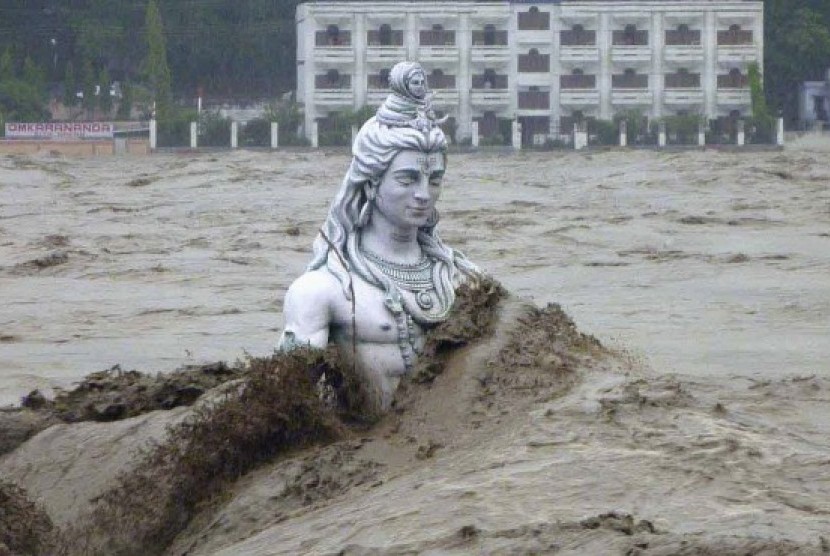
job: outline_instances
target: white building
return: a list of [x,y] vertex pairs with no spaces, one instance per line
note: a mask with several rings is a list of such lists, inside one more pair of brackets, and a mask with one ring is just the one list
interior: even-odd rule
[[298,101],[304,106],[306,135],[310,137],[313,121],[324,127],[331,112],[380,104],[387,94],[386,78],[392,65],[404,59],[419,61],[427,71],[430,87],[436,92],[435,107],[455,119],[458,139],[470,137],[472,121],[478,121],[480,135],[487,137],[508,119],[522,122],[524,144],[571,131],[574,119],[591,118],[610,120],[620,111],[638,110],[652,119],[675,114],[701,114],[711,119],[749,114],[751,108],[747,66],[763,61],[763,6],[761,1],[734,0],[552,0],[537,2],[517,1],[509,2],[320,2],[300,4],[297,9]]
[[807,128],[817,127],[819,124],[823,126],[830,124],[830,70],[828,68],[825,81],[816,81],[804,82],[801,86],[799,92],[799,118],[803,126]]

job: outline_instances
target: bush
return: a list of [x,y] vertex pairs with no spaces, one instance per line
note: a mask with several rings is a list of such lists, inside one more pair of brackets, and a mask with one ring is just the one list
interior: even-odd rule
[[776,142],[777,128],[775,118],[766,114],[752,117],[746,120],[745,128],[746,136],[746,142],[749,144],[772,144]]
[[218,113],[208,112],[203,112],[202,116],[199,122],[198,135],[198,145],[206,147],[230,147],[230,137],[231,119],[222,117]]
[[240,137],[239,142],[240,146],[265,147],[270,147],[271,143],[271,121],[262,118],[258,118],[249,121],[240,131]]
[[619,124],[612,121],[593,119],[588,119],[587,124],[587,129],[589,137],[589,144],[594,145],[617,145],[619,141]]
[[668,116],[662,119],[666,126],[667,142],[670,144],[697,144],[697,138],[700,124],[704,121],[702,116],[694,114],[690,115],[678,115]]
[[628,110],[616,114],[613,119],[615,126],[619,129],[620,122],[624,120],[627,126],[626,130],[627,142],[630,145],[635,145],[656,144],[656,134],[650,131],[647,117],[639,110]]
[[169,116],[159,119],[157,123],[157,143],[159,147],[178,147],[189,146],[190,142],[190,123],[195,121],[199,118],[195,110],[189,109],[174,109],[169,110]]

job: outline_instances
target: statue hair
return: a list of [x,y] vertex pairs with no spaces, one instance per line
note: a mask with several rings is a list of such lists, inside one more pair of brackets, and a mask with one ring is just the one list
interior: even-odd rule
[[[436,125],[423,129],[412,127],[384,125],[375,115],[362,126],[355,139],[352,150],[353,157],[350,166],[330,207],[328,215],[313,245],[313,258],[306,270],[311,271],[324,267],[339,281],[347,299],[351,299],[351,273],[355,272],[394,296],[395,287],[389,279],[366,262],[359,249],[360,231],[368,222],[379,183],[396,155],[403,150],[415,150],[425,153],[439,153],[446,158],[447,140],[442,130]],[[454,284],[459,280],[458,271],[470,276],[478,271],[476,267],[460,254],[445,245],[435,229],[438,219],[436,210],[426,225],[418,229],[417,240],[426,256],[435,259],[434,280],[439,297],[451,303],[454,298]]]

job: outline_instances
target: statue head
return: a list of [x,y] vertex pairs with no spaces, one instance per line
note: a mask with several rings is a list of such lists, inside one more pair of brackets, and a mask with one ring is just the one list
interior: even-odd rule
[[[362,270],[365,265],[359,249],[360,232],[370,221],[379,182],[397,154],[405,150],[413,150],[428,154],[440,154],[446,163],[447,138],[439,126],[430,105],[431,94],[427,88],[422,67],[414,62],[400,62],[390,72],[390,93],[375,115],[363,124],[354,141],[352,149],[352,161],[332,204],[327,218],[314,244],[314,256],[308,270],[326,266],[340,281],[348,298],[349,273],[356,266]],[[443,244],[435,230],[438,219],[438,211],[433,211],[425,226],[418,229],[418,241],[426,254],[448,265],[448,280],[454,279],[455,266],[453,262],[454,252]],[[381,276],[378,282],[385,282]]]

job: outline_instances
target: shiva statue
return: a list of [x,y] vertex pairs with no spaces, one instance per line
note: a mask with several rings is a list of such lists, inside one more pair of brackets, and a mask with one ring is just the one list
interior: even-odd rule
[[426,330],[448,318],[456,297],[456,287],[467,281],[475,282],[481,272],[460,253],[446,246],[437,233],[438,213],[435,207],[442,189],[448,142],[431,107],[432,97],[421,65],[412,61],[395,64],[389,75],[390,94],[374,115],[359,130],[352,148],[353,159],[313,245],[313,257],[305,272],[290,285],[284,300],[284,328],[278,347],[283,350],[302,345],[323,348],[333,341],[344,360],[356,368],[372,403],[381,411],[389,410],[401,377],[412,371],[424,344]]

